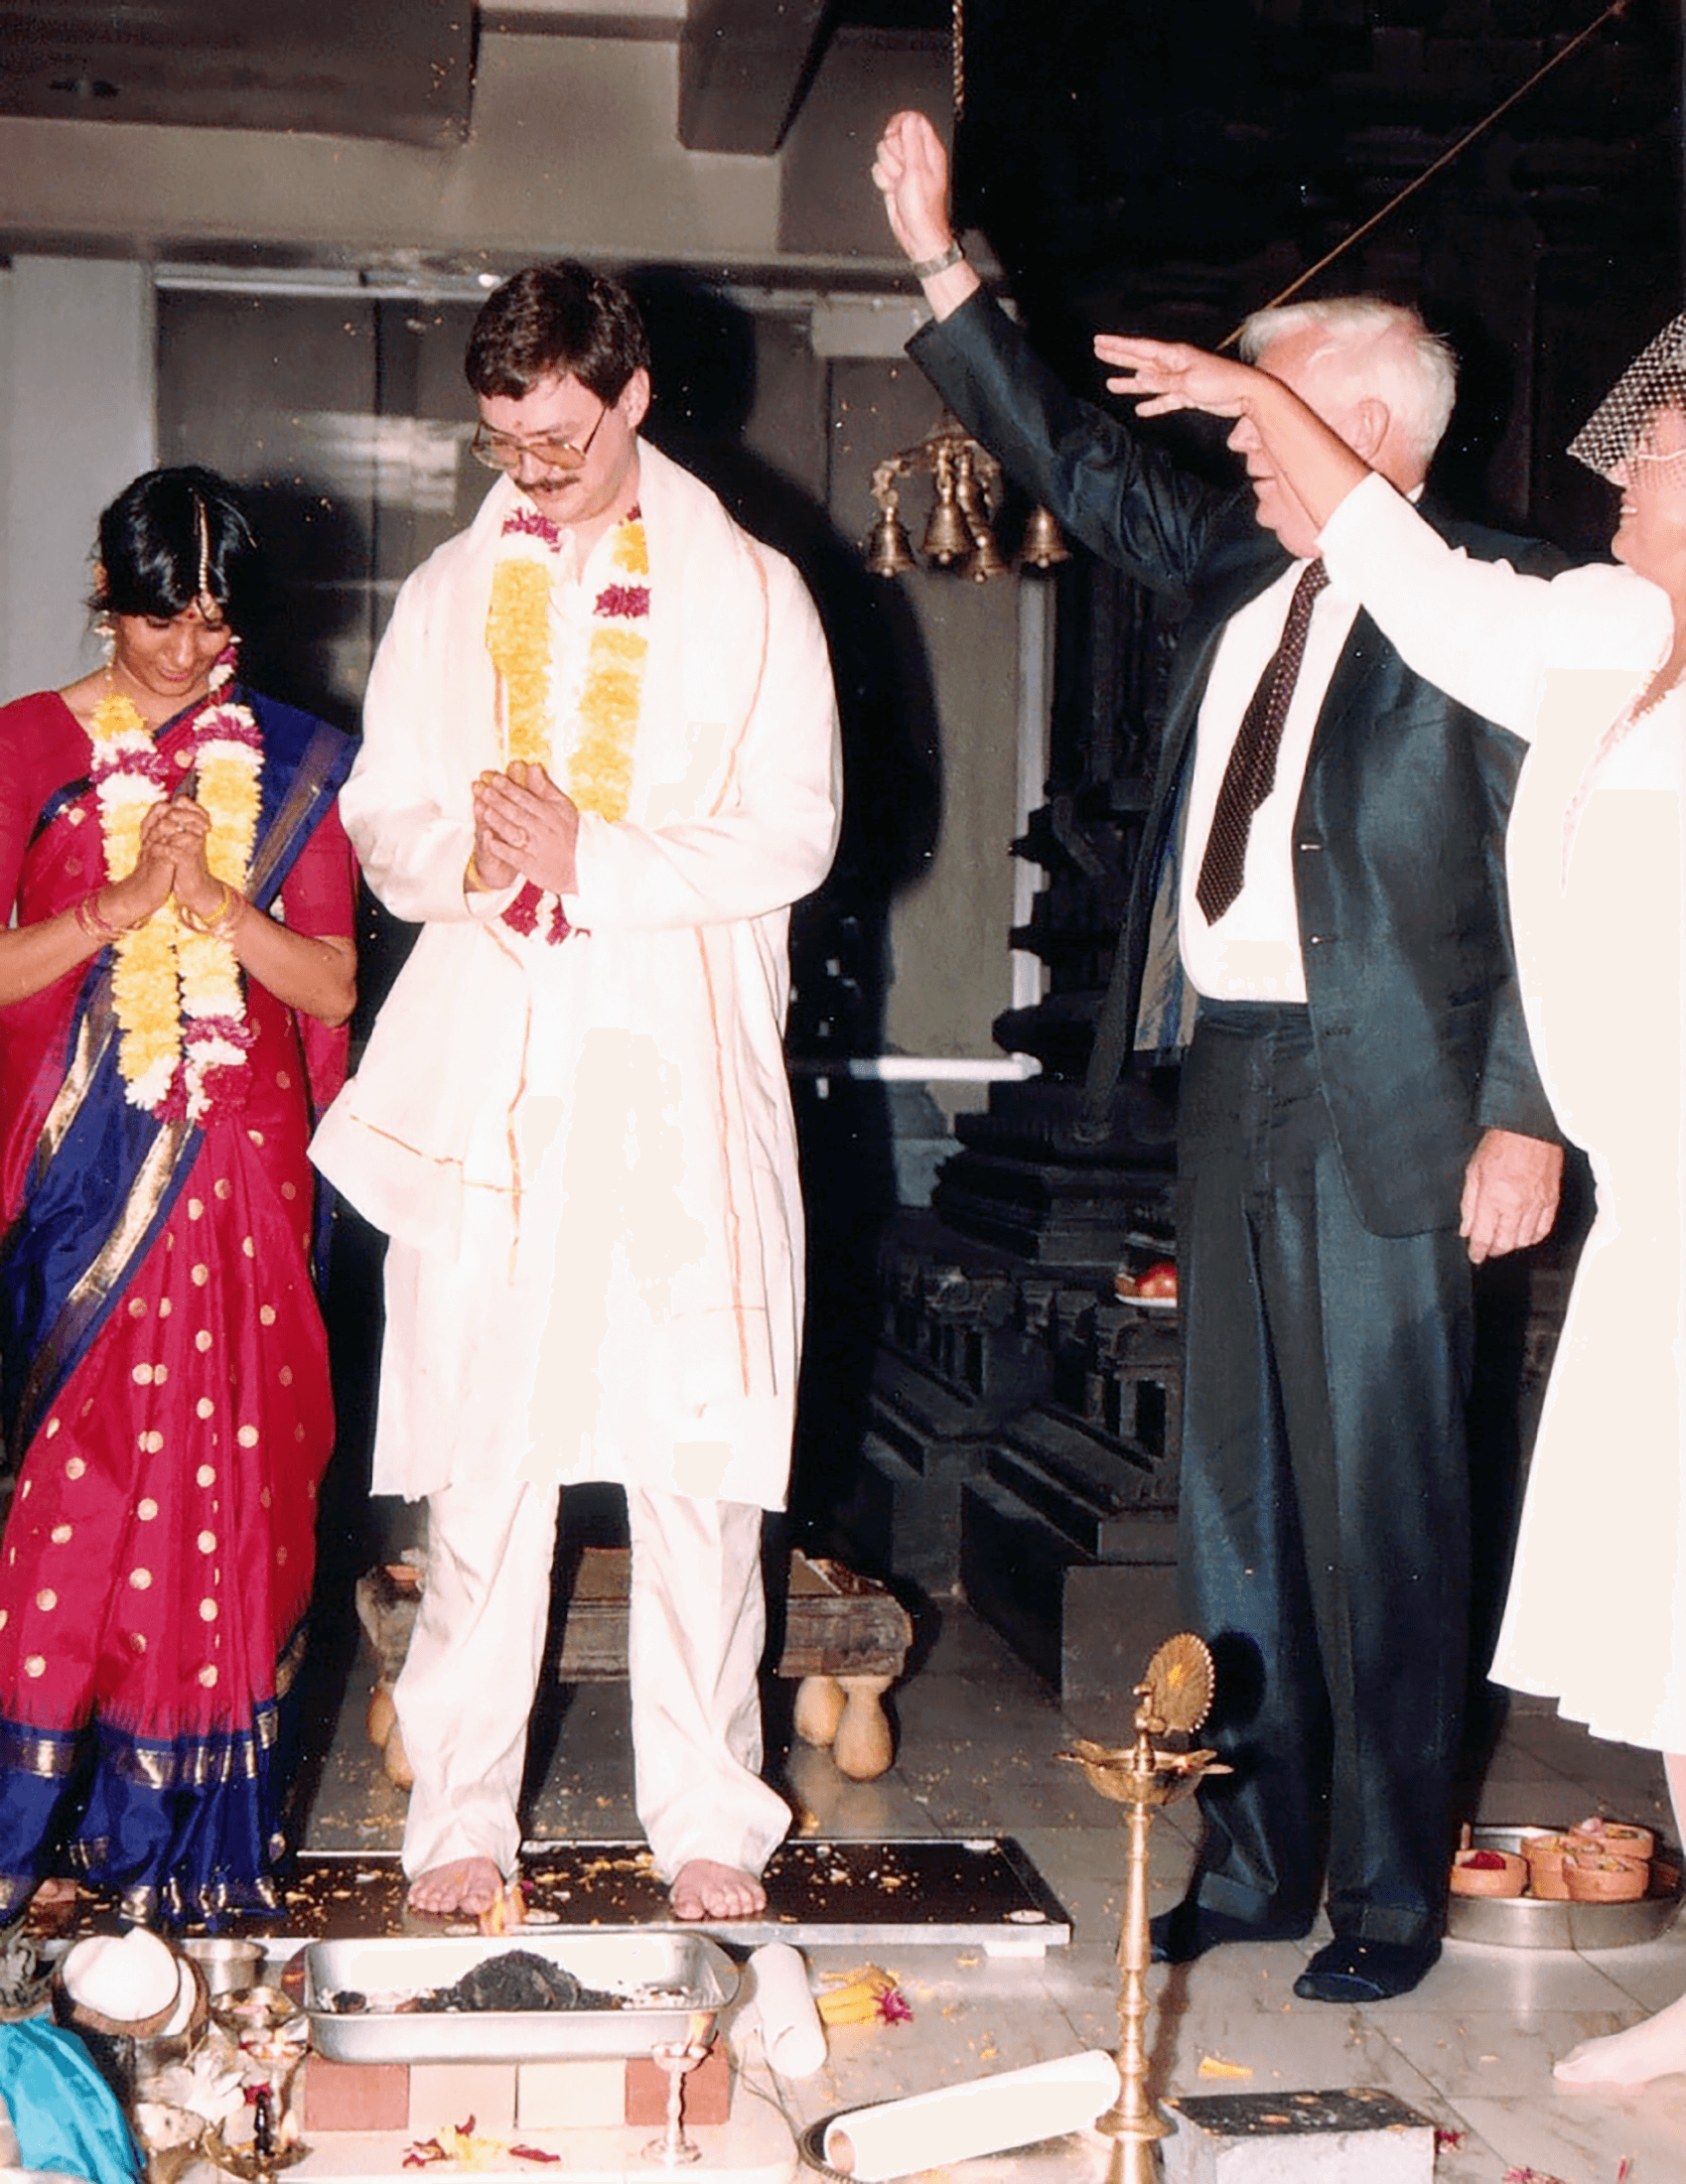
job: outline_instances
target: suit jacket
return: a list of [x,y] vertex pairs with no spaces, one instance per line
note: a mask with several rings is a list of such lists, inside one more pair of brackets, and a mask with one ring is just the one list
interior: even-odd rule
[[[1362,612],[1342,652],[1316,726],[1294,829],[1296,893],[1315,1052],[1348,1186],[1361,1217],[1374,1233],[1404,1235],[1457,1223],[1464,1170],[1481,1131],[1493,1126],[1548,1140],[1557,1135],[1523,1027],[1504,887],[1503,835],[1523,748],[1515,738],[1460,706],[1410,670]],[[981,294],[914,337],[909,350],[960,418],[1076,540],[1188,610],[1169,683],[1161,754],[1125,931],[1127,1023],[1134,1023],[1156,900],[1176,853],[1197,715],[1225,622],[1283,572],[1287,552],[1254,518],[1251,494],[1213,488],[1144,442],[1128,424],[1071,394],[990,298]],[[1530,542],[1445,520],[1444,534],[1477,554],[1538,565],[1545,552]]]

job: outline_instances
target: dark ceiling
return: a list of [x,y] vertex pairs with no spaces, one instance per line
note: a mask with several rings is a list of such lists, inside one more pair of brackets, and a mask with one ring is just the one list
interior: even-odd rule
[[947,30],[950,0],[693,0],[661,12],[558,0],[550,8],[480,6],[473,0],[0,0],[0,114],[321,132],[437,146],[460,138],[470,122],[476,31],[487,20],[533,37],[677,36],[684,14],[687,74],[702,91],[710,149],[772,150],[828,37],[841,30],[910,34]]
[[0,114],[224,127],[294,129],[428,144],[450,141],[466,127],[472,93],[473,9],[462,0],[53,0],[51,7],[0,0]]

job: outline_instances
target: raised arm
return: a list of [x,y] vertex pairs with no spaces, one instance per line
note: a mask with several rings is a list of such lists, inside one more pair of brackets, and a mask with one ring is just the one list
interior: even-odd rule
[[[1137,434],[1132,423],[1072,392],[1037,353],[1025,335],[984,290],[971,266],[959,256],[954,263],[920,276],[934,318],[912,339],[908,350],[955,415],[989,448],[1015,482],[1055,516],[1065,534],[1154,588],[1186,603],[1190,578],[1210,530],[1234,496],[1215,491],[1198,474],[1183,473]],[[915,111],[894,114],[881,137],[873,170],[895,234],[915,265],[936,265],[955,248],[947,205],[948,157],[929,120]]]
[[1667,595],[1624,570],[1596,564],[1548,579],[1450,544],[1380,473],[1374,473],[1285,385],[1258,369],[1184,345],[1106,335],[1095,341],[1097,355],[1118,369],[1110,388],[1141,399],[1144,415],[1189,408],[1249,420],[1269,460],[1312,517],[1332,580],[1354,594],[1410,667],[1480,716],[1524,737],[1533,736],[1545,675],[1554,665],[1630,671],[1645,666],[1668,636]]
[[1253,366],[1185,344],[1118,335],[1100,335],[1094,341],[1095,354],[1115,371],[1106,383],[1110,391],[1139,399],[1143,418],[1194,408],[1215,416],[1249,419],[1269,457],[1320,530],[1350,491],[1371,474],[1363,459],[1283,382]]
[[[887,214],[896,239],[915,268],[948,259],[956,246],[948,209],[949,173],[947,152],[927,116],[915,110],[901,110],[892,116],[880,138],[871,175],[884,198]],[[978,275],[963,257],[920,280],[934,317],[941,322],[980,288]]]

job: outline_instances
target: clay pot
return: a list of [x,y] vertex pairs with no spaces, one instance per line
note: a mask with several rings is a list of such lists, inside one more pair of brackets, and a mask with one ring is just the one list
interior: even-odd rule
[[414,1773],[403,1744],[401,1730],[395,1719],[385,1740],[382,1755],[382,1771],[387,1780],[397,1788],[408,1793],[414,1786]]
[[1500,1897],[1520,1897],[1527,1885],[1528,1869],[1525,1859],[1517,1853],[1494,1849],[1479,1848],[1459,1851],[1454,1858],[1450,1884],[1453,1893],[1468,1896]]
[[832,1746],[833,1760],[840,1772],[854,1781],[874,1781],[890,1767],[895,1752],[889,1723],[880,1700],[895,1679],[885,1676],[845,1676],[838,1679],[846,1700]]
[[1629,1824],[1594,1818],[1576,1824],[1570,1833],[1594,1848],[1615,1856],[1642,1861],[1649,1860],[1655,1849],[1655,1835],[1651,1830]]
[[372,1689],[365,1712],[365,1732],[368,1740],[378,1748],[384,1746],[395,1722],[396,1716],[391,1684],[381,1679]]
[[1645,1895],[1648,1885],[1648,1864],[1638,1860],[1622,1858],[1597,1851],[1574,1851],[1564,1859],[1563,1875],[1571,1901],[1606,1903],[1637,1900]]
[[807,1744],[822,1749],[830,1748],[835,1740],[847,1706],[846,1693],[833,1677],[821,1675],[804,1677],[798,1684],[793,1710],[793,1727],[798,1737]]
[[1527,1841],[1523,1847],[1528,1870],[1528,1892],[1536,1898],[1554,1901],[1569,1901],[1569,1889],[1563,1873],[1565,1858],[1582,1850],[1583,1845],[1573,1835],[1547,1835]]

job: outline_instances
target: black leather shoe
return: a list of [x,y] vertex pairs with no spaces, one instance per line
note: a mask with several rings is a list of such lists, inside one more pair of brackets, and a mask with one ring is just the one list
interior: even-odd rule
[[1374,2002],[1401,1995],[1414,1989],[1439,1958],[1441,1947],[1438,1938],[1410,1945],[1337,1936],[1312,1957],[1305,1972],[1295,1980],[1294,1993],[1301,1998],[1346,2004]]
[[1311,1920],[1252,1922],[1199,1905],[1192,1899],[1185,1899],[1169,1911],[1153,1918],[1149,1925],[1153,1963],[1186,1964],[1196,1960],[1211,1949],[1228,1943],[1289,1941],[1302,1939],[1310,1929]]

